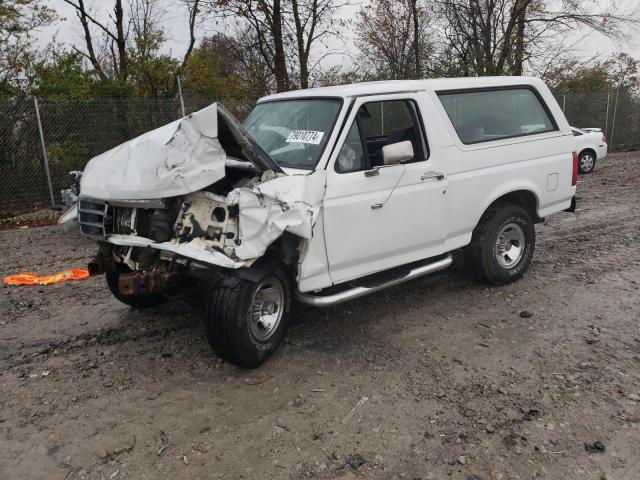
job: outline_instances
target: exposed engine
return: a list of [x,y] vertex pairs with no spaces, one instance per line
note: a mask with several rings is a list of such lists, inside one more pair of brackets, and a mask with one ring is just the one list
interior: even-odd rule
[[[225,195],[231,190],[241,187],[250,187],[258,182],[274,178],[273,172],[268,172],[259,177],[254,169],[238,162],[226,168],[227,174],[224,179],[203,190],[177,197],[147,201],[103,201],[81,198],[79,205],[79,216],[81,229],[84,234],[101,241],[111,235],[131,236],[150,240],[155,243],[169,243],[179,245],[194,241],[207,251],[217,251],[232,259],[237,259],[235,248],[240,245],[238,205],[227,205]],[[115,261],[128,265],[132,270],[156,268],[159,260],[172,258],[172,255],[148,248],[135,246],[115,245],[112,250]]]
[[179,242],[190,241],[198,237],[210,244],[212,248],[219,250],[229,257],[234,258],[234,246],[239,245],[237,207],[231,208],[227,205],[224,198],[206,191],[200,191],[185,196],[175,226],[176,237]]

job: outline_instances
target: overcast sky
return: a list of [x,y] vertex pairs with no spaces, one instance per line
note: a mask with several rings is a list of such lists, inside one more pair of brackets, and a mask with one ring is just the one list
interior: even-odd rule
[[[582,31],[576,31],[573,38],[567,39],[567,44],[572,45],[577,56],[586,59],[598,56],[607,56],[613,53],[626,52],[640,60],[640,35],[638,30],[629,33],[626,40],[617,42],[582,28]],[[81,27],[73,9],[61,0],[46,0],[49,6],[57,10],[63,19],[39,32],[37,39],[43,46],[54,38],[60,43],[83,45],[83,37]],[[177,2],[169,0],[159,0],[167,5],[164,23],[167,36],[166,52],[178,57],[183,56],[188,40],[187,20],[185,9]],[[353,42],[353,32],[351,28],[344,34],[345,43],[334,41],[330,47],[346,52],[342,55],[336,54],[328,57],[324,62],[325,66],[344,64],[352,64],[351,59],[357,52]],[[617,13],[623,15],[639,9],[639,0],[605,0],[593,3],[597,5],[616,5]],[[212,20],[208,20],[199,26],[198,38],[202,38],[215,32],[233,28],[233,24]],[[107,16],[113,2],[106,0],[97,0],[92,4],[98,18],[108,21]],[[341,12],[341,17],[355,19],[358,9],[367,4],[369,0],[355,0]],[[315,54],[319,55],[323,53],[319,48]],[[90,1],[85,0],[85,4],[91,4]]]

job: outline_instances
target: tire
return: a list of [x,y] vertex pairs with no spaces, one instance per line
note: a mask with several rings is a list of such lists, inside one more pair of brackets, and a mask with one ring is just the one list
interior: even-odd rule
[[[258,267],[262,272],[256,280],[252,281],[231,277],[225,278],[220,285],[213,286],[207,294],[205,323],[207,338],[212,350],[223,359],[235,365],[247,368],[256,368],[266,361],[276,350],[285,336],[290,316],[292,292],[290,279],[282,266],[278,263],[269,261]],[[258,314],[252,311],[262,300],[262,313]]]
[[594,152],[590,150],[586,150],[581,152],[578,160],[578,170],[580,174],[588,174],[592,172],[595,168],[596,156]]
[[142,295],[138,294],[124,294],[119,290],[118,281],[121,273],[130,272],[131,270],[123,266],[119,266],[118,270],[111,272],[106,272],[106,282],[113,296],[121,302],[134,308],[146,308],[158,305],[166,302],[166,297],[160,293],[146,294]]
[[473,233],[471,244],[467,248],[468,266],[484,280],[495,285],[501,285],[511,283],[521,278],[528,268],[534,252],[535,242],[535,230],[533,222],[527,211],[519,205],[510,203],[502,203],[491,207],[485,212]]

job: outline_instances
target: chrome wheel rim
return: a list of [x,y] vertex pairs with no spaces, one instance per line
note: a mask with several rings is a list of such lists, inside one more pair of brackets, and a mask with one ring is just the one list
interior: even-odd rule
[[284,304],[284,289],[280,281],[273,277],[269,277],[262,280],[257,286],[254,292],[251,304],[250,319],[250,327],[252,335],[259,341],[266,341],[275,333],[282,319]]
[[586,154],[582,155],[580,159],[580,164],[582,171],[590,171],[593,167],[595,162],[594,157],[590,154]]
[[501,267],[507,269],[513,268],[520,262],[524,255],[525,249],[525,237],[523,229],[519,224],[512,222],[504,226],[497,235],[495,249],[495,256],[496,260]]

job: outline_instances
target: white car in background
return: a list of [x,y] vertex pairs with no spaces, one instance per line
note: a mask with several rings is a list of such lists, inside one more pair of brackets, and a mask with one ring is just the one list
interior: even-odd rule
[[600,160],[605,158],[607,154],[607,148],[606,137],[600,128],[590,128],[580,129],[575,127],[571,127],[574,136],[577,144],[577,150],[579,158],[579,173],[584,174],[591,173],[594,169],[596,160]]

